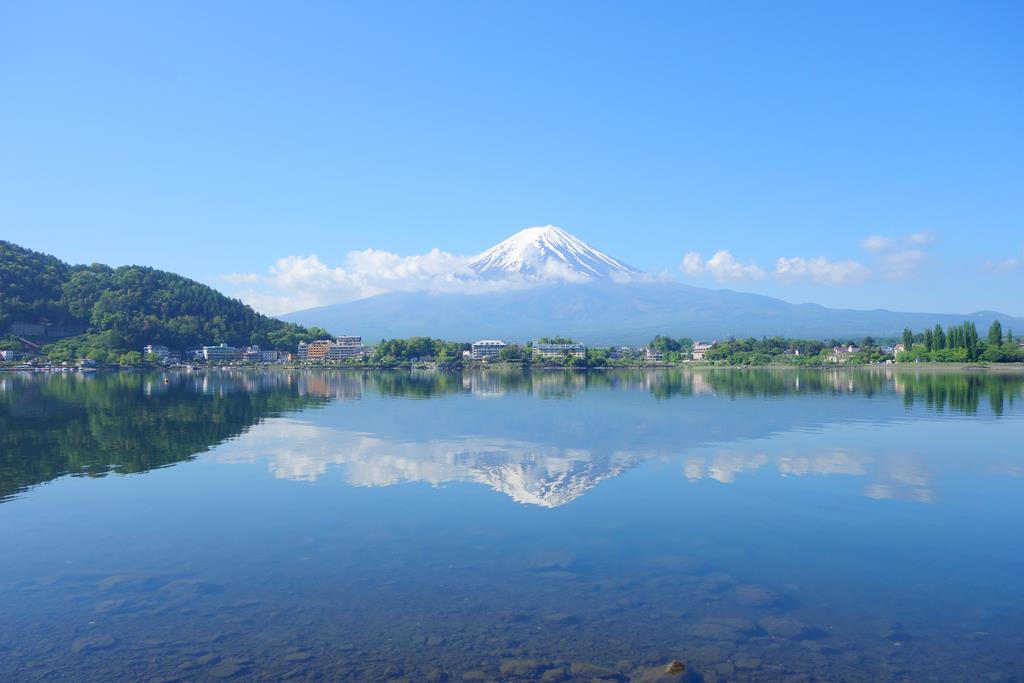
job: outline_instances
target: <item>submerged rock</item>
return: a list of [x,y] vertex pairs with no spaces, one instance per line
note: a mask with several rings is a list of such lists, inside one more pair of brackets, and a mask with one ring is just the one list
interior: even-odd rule
[[762,664],[761,660],[756,657],[746,655],[737,657],[734,661],[734,665],[737,670],[755,670],[761,668]]
[[242,669],[240,665],[230,661],[223,661],[212,668],[210,672],[211,676],[218,679],[226,679],[231,678],[240,673]]
[[594,678],[614,677],[618,676],[618,672],[610,668],[590,663],[582,662],[575,662],[570,665],[570,672],[575,676]]
[[755,625],[749,620],[741,618],[722,617],[706,619],[691,627],[691,632],[693,636],[707,640],[737,642],[746,639],[749,633],[756,630]]
[[544,616],[544,620],[550,623],[561,624],[571,624],[575,623],[579,620],[572,615],[564,612],[555,612],[553,613],[549,613]]
[[761,619],[758,623],[761,628],[769,635],[774,637],[786,639],[797,639],[806,634],[808,630],[803,624],[793,619],[786,617],[768,616]]
[[71,652],[76,653],[86,652],[113,647],[117,641],[111,636],[107,634],[97,634],[76,639],[71,646]]
[[540,667],[539,661],[532,659],[506,659],[501,662],[499,669],[502,676],[533,677]]
[[716,571],[706,575],[700,585],[701,590],[708,593],[716,593],[724,590],[735,583],[735,581],[732,576],[724,572]]
[[665,670],[667,674],[674,675],[680,675],[686,670],[686,666],[681,660],[675,659],[666,666]]
[[778,597],[773,593],[764,587],[752,584],[739,585],[735,589],[735,597],[737,602],[744,605],[755,606],[766,606],[778,602]]

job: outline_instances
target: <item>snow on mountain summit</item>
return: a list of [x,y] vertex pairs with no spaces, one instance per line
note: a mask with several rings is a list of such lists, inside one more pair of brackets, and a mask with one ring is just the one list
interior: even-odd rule
[[470,267],[479,275],[486,277],[514,274],[571,281],[585,281],[597,278],[631,278],[640,275],[640,271],[592,247],[578,238],[557,226],[549,225],[524,229],[470,260]]

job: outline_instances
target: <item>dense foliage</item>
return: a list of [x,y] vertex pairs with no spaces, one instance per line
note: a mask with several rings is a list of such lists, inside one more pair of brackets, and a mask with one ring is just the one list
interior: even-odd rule
[[440,363],[455,363],[461,361],[463,351],[470,348],[469,344],[447,341],[425,337],[412,337],[407,339],[400,339],[382,340],[375,348],[371,359],[373,363],[381,365],[393,365],[401,362],[422,361],[428,360]]
[[[822,354],[840,343],[834,339],[829,342],[816,340],[789,339],[778,337],[757,339],[753,338],[733,339],[715,343],[705,354],[705,360],[735,365],[765,365],[777,362],[806,365],[825,362]],[[869,338],[863,346],[867,349],[877,349]]]
[[940,325],[916,335],[909,329],[904,330],[903,338],[904,350],[896,356],[900,362],[1024,362],[1024,350],[1014,338],[1012,330],[1004,337],[1000,321],[993,321],[985,338],[981,339],[973,322],[966,321],[959,325],[951,325],[944,331]]
[[300,340],[310,340],[328,335],[324,330],[308,329],[260,314],[238,300],[232,299],[205,285],[175,274],[139,266],[110,267],[100,264],[70,266],[53,257],[0,241],[0,331],[6,331],[14,321],[89,328],[87,333],[56,342],[46,349],[51,358],[62,360],[88,356],[100,360],[117,360],[126,353],[138,353],[145,344],[162,344],[180,350],[223,342],[235,346],[258,345],[268,348],[294,350]]
[[57,324],[65,324],[76,322],[64,302],[63,287],[70,277],[70,266],[52,256],[22,248],[9,242],[0,240],[0,330],[6,330],[11,322],[30,322],[45,321]]

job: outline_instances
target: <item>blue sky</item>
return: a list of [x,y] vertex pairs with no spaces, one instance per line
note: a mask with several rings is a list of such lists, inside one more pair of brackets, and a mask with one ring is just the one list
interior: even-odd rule
[[319,289],[317,304],[344,294],[323,283],[344,274],[374,279],[373,267],[401,273],[430,262],[430,250],[472,255],[526,226],[555,223],[633,266],[703,286],[724,287],[837,306],[959,312],[988,308],[1024,316],[1024,4],[1007,2],[798,3],[258,3],[78,3],[5,3],[0,12],[0,237],[77,262],[140,263],[187,274],[275,312],[304,302],[293,290]]

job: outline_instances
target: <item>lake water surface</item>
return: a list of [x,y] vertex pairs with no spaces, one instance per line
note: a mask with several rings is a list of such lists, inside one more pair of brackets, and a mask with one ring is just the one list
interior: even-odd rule
[[[895,371],[704,370],[470,374],[244,371],[156,374],[0,375],[0,681],[353,680],[1021,681],[1024,670],[1024,373]],[[686,675],[669,679],[660,674],[675,657],[688,663]]]

